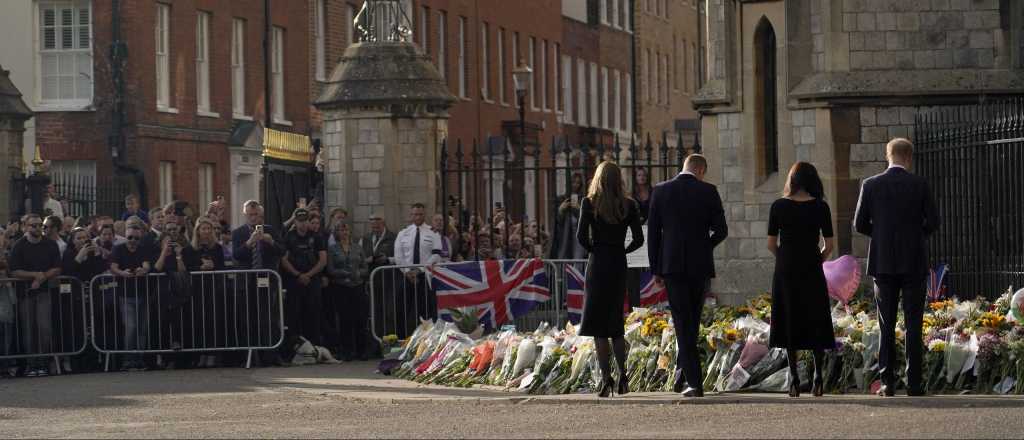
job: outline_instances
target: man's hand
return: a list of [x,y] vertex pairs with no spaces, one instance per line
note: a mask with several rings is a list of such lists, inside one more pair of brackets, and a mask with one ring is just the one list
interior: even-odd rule
[[149,272],[149,268],[145,267],[141,267],[135,270],[135,276],[144,276],[148,274]]
[[301,285],[306,286],[310,283],[311,279],[310,275],[303,273],[298,276],[298,280]]
[[274,242],[273,238],[270,234],[262,233],[260,237],[260,240],[264,242],[269,244],[273,244]]
[[45,273],[41,272],[36,272],[34,275],[33,280],[31,284],[31,289],[34,290],[40,288],[42,284],[46,281]]
[[417,281],[417,277],[419,273],[419,271],[415,269],[411,269],[404,274],[408,281],[415,283]]
[[213,269],[214,268],[214,264],[212,260],[208,258],[202,258],[202,263],[200,269],[203,271],[208,271]]

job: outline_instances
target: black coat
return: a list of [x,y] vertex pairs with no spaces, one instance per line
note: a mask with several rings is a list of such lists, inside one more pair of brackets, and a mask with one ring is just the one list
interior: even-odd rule
[[359,243],[362,249],[364,258],[374,257],[374,261],[369,264],[370,270],[377,267],[392,264],[389,262],[382,263],[382,257],[394,258],[394,248],[397,234],[390,230],[386,230],[383,237],[375,249],[374,246],[373,233],[368,233],[362,238]]
[[862,186],[854,220],[857,232],[871,237],[868,260],[868,275],[888,274],[924,275],[928,273],[928,262],[926,239],[939,228],[940,219],[933,195],[925,179],[898,167],[894,167],[881,174],[866,179]]
[[671,180],[655,185],[651,195],[648,223],[648,254],[651,270],[656,276],[679,275],[692,279],[706,279],[715,277],[713,249],[727,237],[728,231],[721,199],[715,186],[699,180],[691,175],[680,174]]

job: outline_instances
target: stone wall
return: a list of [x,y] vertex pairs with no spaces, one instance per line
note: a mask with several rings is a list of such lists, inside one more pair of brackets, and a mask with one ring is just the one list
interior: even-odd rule
[[1002,38],[1000,0],[842,0],[842,30],[849,34],[850,70],[906,70],[984,68],[988,69],[1008,66],[1008,60],[999,60],[996,41]]
[[408,206],[415,202],[425,203],[428,212],[433,212],[438,192],[439,140],[447,136],[447,119],[434,115],[412,118],[393,118],[387,113],[368,111],[326,111],[324,115],[324,144],[327,149],[326,185],[327,208],[343,207],[348,210],[358,234],[365,233],[368,216],[373,212],[383,216],[392,230],[397,230],[407,223]]

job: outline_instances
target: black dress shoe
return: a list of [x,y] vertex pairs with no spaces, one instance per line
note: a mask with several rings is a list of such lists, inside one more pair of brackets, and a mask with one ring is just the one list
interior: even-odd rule
[[696,397],[700,398],[704,397],[703,390],[691,387],[689,387],[681,393],[685,397]]
[[926,394],[925,390],[919,387],[909,387],[907,390],[907,396],[910,397],[919,397],[926,396]]
[[887,385],[882,385],[877,394],[882,397],[895,397],[895,387]]
[[677,370],[675,374],[675,380],[673,386],[673,393],[681,393],[686,388],[686,384],[685,378],[681,371],[682,370]]

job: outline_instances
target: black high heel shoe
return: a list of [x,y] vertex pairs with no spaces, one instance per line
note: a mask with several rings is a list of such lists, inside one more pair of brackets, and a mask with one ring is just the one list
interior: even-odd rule
[[617,392],[620,396],[628,394],[630,390],[629,391],[629,386],[628,381],[624,380],[621,377],[618,383]]
[[600,398],[606,398],[612,395],[615,382],[613,378],[607,377],[603,378],[599,386],[599,391],[597,395]]
[[823,396],[823,378],[820,376],[815,376],[813,380],[812,387],[812,392],[813,396],[818,397]]
[[790,374],[789,379],[790,384],[789,389],[789,397],[800,397],[800,385],[799,377],[794,375]]

